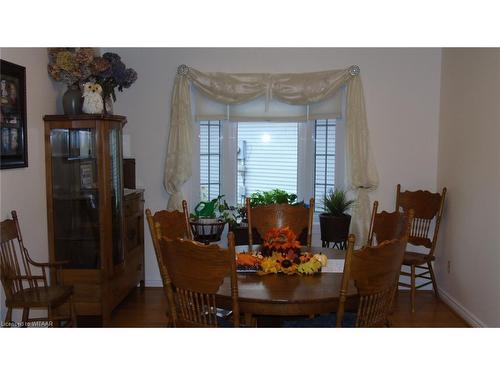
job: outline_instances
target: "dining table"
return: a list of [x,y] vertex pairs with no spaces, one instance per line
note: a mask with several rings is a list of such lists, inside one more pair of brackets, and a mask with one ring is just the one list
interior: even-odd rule
[[[253,324],[255,315],[276,316],[308,316],[332,313],[337,311],[342,277],[342,260],[345,259],[346,250],[316,247],[307,248],[305,247],[301,250],[313,253],[322,253],[327,256],[329,264],[336,263],[337,270],[327,266],[321,272],[312,275],[260,274],[253,272],[238,272],[237,276],[238,286],[238,296],[240,311],[244,316],[245,325]],[[216,295],[217,305],[224,309],[231,310],[231,298],[230,277],[226,276]],[[348,287],[346,303],[346,310],[353,310],[357,304],[357,290],[352,281]],[[236,246],[236,252],[243,252],[248,251],[248,245]],[[258,244],[253,249],[257,250]]]

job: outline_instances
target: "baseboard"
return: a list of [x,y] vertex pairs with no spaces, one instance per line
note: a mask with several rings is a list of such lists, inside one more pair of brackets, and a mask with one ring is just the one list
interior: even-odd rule
[[161,280],[145,280],[145,286],[148,287],[163,287],[163,284]]
[[488,327],[472,313],[458,302],[458,301],[445,291],[439,287],[438,289],[439,295],[442,301],[447,304],[450,308],[466,321],[467,323],[473,327]]

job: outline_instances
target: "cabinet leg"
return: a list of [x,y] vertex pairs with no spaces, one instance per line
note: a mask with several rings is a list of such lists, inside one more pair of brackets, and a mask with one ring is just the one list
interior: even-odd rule
[[145,282],[144,280],[140,280],[139,286],[141,291],[144,291],[145,289]]

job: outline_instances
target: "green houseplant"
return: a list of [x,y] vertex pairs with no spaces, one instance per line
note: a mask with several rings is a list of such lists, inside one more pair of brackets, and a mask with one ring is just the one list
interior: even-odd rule
[[208,201],[202,201],[197,204],[194,210],[195,212],[190,215],[190,223],[193,234],[195,240],[206,243],[219,241],[222,233],[227,222],[231,222],[230,208],[225,200],[222,199],[224,195],[219,195],[218,197]]
[[332,242],[341,248],[345,248],[345,243],[348,237],[351,217],[347,212],[351,209],[355,202],[356,201],[348,199],[346,191],[339,189],[331,190],[323,197],[323,206],[324,212],[319,215],[320,221],[321,238],[323,247],[328,247],[330,242]]
[[297,194],[291,194],[281,189],[274,189],[270,191],[261,192],[259,191],[251,194],[250,199],[250,205],[253,207],[262,205],[279,204],[291,204],[291,205],[303,203],[304,202],[297,202]]

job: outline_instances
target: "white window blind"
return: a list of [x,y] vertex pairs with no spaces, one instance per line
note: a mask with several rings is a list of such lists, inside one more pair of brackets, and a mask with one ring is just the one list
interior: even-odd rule
[[282,189],[290,193],[297,193],[298,157],[298,123],[267,123],[239,122],[238,127],[238,202],[242,203],[245,197],[257,191],[267,191],[277,188]]

